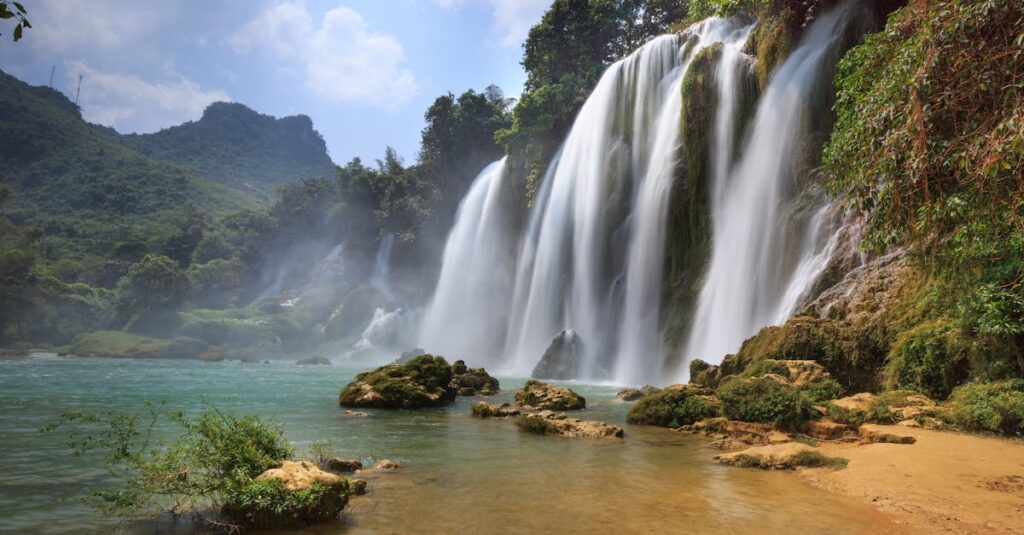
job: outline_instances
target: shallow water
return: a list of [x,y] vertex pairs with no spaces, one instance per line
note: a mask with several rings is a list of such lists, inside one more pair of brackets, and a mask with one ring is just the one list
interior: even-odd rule
[[[339,522],[311,529],[307,533],[426,533],[449,532],[512,533],[655,533],[678,532],[705,533],[874,533],[888,526],[886,519],[870,507],[822,493],[791,475],[723,467],[710,462],[714,451],[706,448],[703,439],[662,429],[626,425],[626,439],[587,440],[522,434],[510,421],[470,418],[471,398],[444,409],[414,411],[369,411],[370,417],[347,416],[336,404],[337,391],[359,370],[338,366],[297,366],[290,362],[255,364],[73,358],[38,355],[28,359],[0,360],[0,510],[0,533],[90,533],[167,531],[170,526],[126,526],[100,517],[79,502],[78,497],[110,480],[97,457],[72,457],[62,431],[42,434],[37,430],[69,410],[135,409],[147,401],[166,401],[169,407],[194,413],[202,410],[204,398],[218,407],[270,417],[286,425],[286,435],[300,452],[315,440],[330,440],[347,457],[361,457],[365,463],[385,457],[408,465],[397,472],[370,476],[367,496],[353,498]],[[573,385],[589,402],[581,417],[623,424],[628,405],[613,400],[613,387]],[[503,393],[493,401],[507,400],[522,380],[502,379]]]

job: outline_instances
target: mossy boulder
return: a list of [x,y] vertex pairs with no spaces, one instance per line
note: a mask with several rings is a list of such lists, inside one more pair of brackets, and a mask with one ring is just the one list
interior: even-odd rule
[[800,391],[806,394],[810,401],[815,402],[838,398],[844,391],[841,386],[821,364],[811,360],[783,360],[765,359],[754,363],[742,373],[740,377],[758,377],[771,374],[779,376],[784,378]]
[[689,371],[690,383],[710,388],[716,388],[719,384],[721,380],[721,367],[716,365],[712,365],[700,359],[693,359],[689,365]]
[[644,385],[643,387],[637,388],[629,388],[620,390],[616,395],[616,399],[627,402],[637,401],[642,398],[656,393],[662,390],[651,385]]
[[964,340],[959,328],[952,325],[947,320],[939,319],[920,324],[904,332],[897,338],[888,355],[885,373],[885,387],[892,389],[904,389],[915,390],[937,399],[946,399],[955,387],[966,380],[970,372],[970,363],[968,353],[968,345]]
[[512,405],[508,403],[496,404],[492,404],[484,401],[480,401],[473,404],[471,408],[471,414],[476,417],[483,418],[503,418],[519,416],[521,412],[518,406]]
[[693,424],[701,419],[719,416],[721,408],[721,403],[710,388],[692,385],[672,385],[660,391],[644,397],[633,405],[627,415],[627,422],[635,424],[655,425],[665,427],[676,427]]
[[719,455],[714,458],[721,463],[734,466],[765,469],[793,469],[799,467],[829,467],[835,469],[844,468],[848,463],[848,459],[828,457],[816,448],[806,444],[795,442],[752,447],[741,451]]
[[339,398],[340,405],[347,407],[395,408],[414,408],[440,406],[451,403],[456,397],[456,391],[450,387],[453,377],[452,368],[443,357],[426,354],[417,357],[405,364],[390,364],[369,372],[360,373],[341,392]]
[[937,403],[927,397],[911,391],[897,390],[878,393],[860,393],[830,401],[824,405],[828,417],[837,422],[853,426],[858,426],[865,423],[892,424],[911,419],[933,418],[939,413]]
[[283,461],[280,467],[269,469],[241,488],[230,493],[223,507],[224,515],[243,526],[266,529],[274,529],[326,521],[336,517],[347,504],[351,489],[347,479],[321,470],[309,461]]
[[455,390],[458,396],[493,395],[498,393],[500,384],[498,380],[488,374],[484,368],[468,368],[461,359],[452,364],[452,379],[448,388]]
[[585,408],[586,403],[584,398],[570,389],[556,386],[533,380],[529,380],[524,385],[521,390],[517,391],[515,397],[516,403],[526,408],[545,410],[577,410]]
[[715,392],[721,401],[723,415],[731,419],[747,422],[757,422],[772,423],[783,428],[797,428],[811,417],[811,400],[785,378],[774,374],[767,374],[755,377],[733,377],[723,381],[722,385]]
[[1024,436],[1024,379],[1016,379],[993,383],[972,383],[960,386],[954,390],[945,409],[946,416],[953,425],[966,431],[996,433],[1012,436]]

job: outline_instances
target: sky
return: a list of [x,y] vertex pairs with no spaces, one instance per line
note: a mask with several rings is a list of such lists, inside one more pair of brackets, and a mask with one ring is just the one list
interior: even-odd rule
[[395,147],[408,164],[416,160],[425,109],[440,95],[497,85],[509,96],[518,96],[526,77],[520,64],[523,43],[530,27],[538,21],[551,0],[187,0],[165,1],[111,0],[22,0],[32,26],[18,43],[9,42],[10,27],[2,27],[4,55],[0,58],[0,69],[34,85],[47,85],[54,65],[53,86],[73,99],[80,74],[83,78],[79,103],[85,120],[112,127],[123,133],[147,133],[200,118],[205,107],[214,101],[237,101],[270,116],[308,114],[326,141],[331,158],[340,165],[357,156],[369,162],[381,157],[387,145]]

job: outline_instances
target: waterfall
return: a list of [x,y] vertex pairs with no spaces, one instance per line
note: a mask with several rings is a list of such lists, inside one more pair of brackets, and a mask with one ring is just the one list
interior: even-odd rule
[[629,382],[658,377],[663,367],[660,318],[666,215],[679,144],[679,116],[681,105],[681,81],[692,58],[702,49],[718,42],[739,40],[747,35],[734,20],[710,19],[688,30],[691,43],[683,54],[679,35],[660,36],[608,68],[583,106],[559,154],[548,171],[530,219],[517,268],[515,298],[506,347],[506,359],[513,371],[527,374],[556,334],[569,328],[577,332],[587,347],[576,373],[577,378]]
[[[724,355],[735,352],[743,341],[765,326],[782,323],[793,313],[795,306],[824,269],[836,244],[829,238],[827,201],[802,198],[796,180],[801,161],[801,144],[806,140],[815,91],[820,89],[835,58],[831,52],[843,34],[853,9],[850,2],[815,21],[798,47],[773,75],[759,102],[748,135],[735,166],[730,168],[730,156],[716,151],[712,204],[712,253],[683,357],[718,362]],[[729,122],[734,112],[723,105],[718,111],[715,139],[722,140],[733,135]],[[730,91],[726,75],[718,76],[722,91]]]
[[407,311],[401,308],[388,312],[381,308],[376,308],[370,322],[362,333],[360,338],[354,346],[354,351],[381,350],[402,350],[411,346],[415,341],[409,333],[414,333],[420,320],[417,311]]
[[418,345],[429,351],[442,354],[452,359],[464,359],[483,364],[496,364],[502,348],[512,290],[511,267],[516,248],[508,220],[509,203],[507,193],[505,159],[486,167],[474,181],[459,207],[442,256],[442,270],[433,296],[424,313]]
[[386,297],[391,298],[390,284],[389,280],[390,268],[390,258],[394,240],[394,234],[388,233],[382,239],[376,254],[373,272],[370,279],[371,286],[381,291]]

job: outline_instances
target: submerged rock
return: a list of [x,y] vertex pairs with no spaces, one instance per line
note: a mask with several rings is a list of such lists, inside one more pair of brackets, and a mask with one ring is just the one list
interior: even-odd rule
[[628,402],[635,401],[647,396],[654,394],[660,391],[660,389],[651,385],[645,385],[640,388],[629,388],[621,390],[617,393],[616,398],[617,399]]
[[402,467],[402,465],[398,463],[388,459],[382,459],[374,464],[373,469],[376,470],[393,470],[398,469]]
[[319,356],[313,356],[305,358],[296,360],[296,365],[330,365],[332,364],[331,360],[325,357]]
[[519,416],[516,420],[516,425],[527,431],[542,434],[548,434],[576,438],[622,438],[624,434],[622,427],[597,421],[583,420],[567,417],[563,414],[559,414],[552,411],[543,411],[536,413],[530,413]]
[[284,489],[292,492],[304,490],[315,484],[320,484],[331,486],[347,483],[345,479],[339,476],[320,469],[314,463],[307,461],[292,461],[284,460],[280,467],[266,470],[256,477],[256,481],[261,481],[272,479],[280,481]]
[[493,417],[498,418],[514,417],[520,415],[521,411],[519,407],[508,403],[496,404],[492,404],[482,401],[475,403],[472,407],[472,415],[476,417],[485,418]]
[[454,389],[459,396],[489,395],[497,394],[499,390],[499,381],[488,374],[484,368],[468,368],[461,359],[452,364],[452,370],[453,376],[448,388]]
[[585,399],[570,389],[551,385],[539,381],[529,380],[524,385],[522,389],[515,394],[516,403],[528,409],[547,410],[576,410],[585,408]]
[[531,376],[536,379],[561,380],[566,380],[574,378],[578,369],[583,352],[583,341],[573,329],[563,331],[556,335],[538,363],[532,371]]
[[415,408],[446,405],[454,400],[456,393],[450,386],[452,379],[452,369],[444,358],[430,355],[421,355],[405,364],[393,364],[380,367],[373,371],[361,373],[340,392],[339,405],[350,407],[393,408]]

